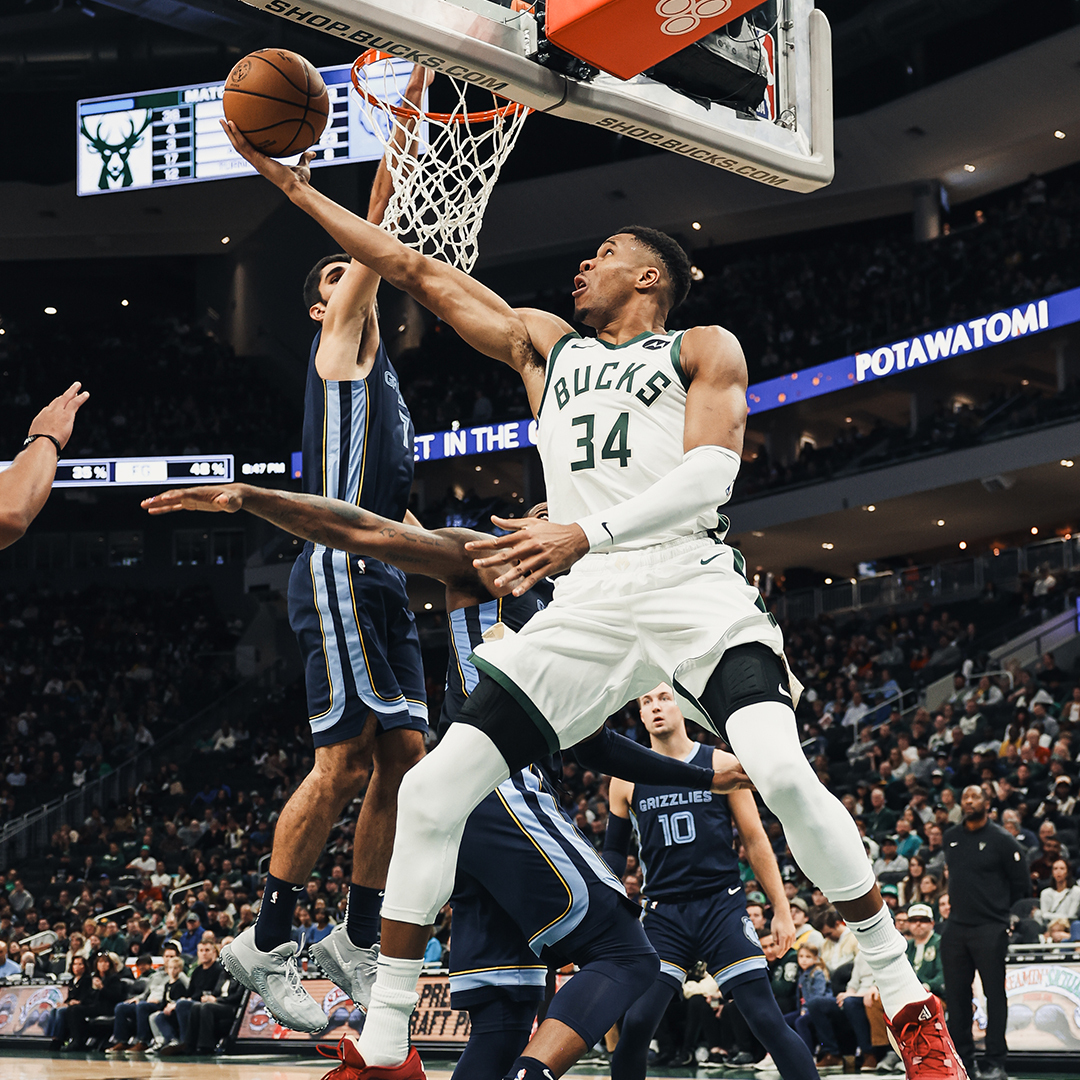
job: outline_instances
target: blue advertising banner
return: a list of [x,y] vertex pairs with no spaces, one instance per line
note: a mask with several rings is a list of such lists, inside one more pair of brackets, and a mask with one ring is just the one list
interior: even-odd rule
[[[1080,321],[1080,292],[1078,288],[883,345],[810,368],[751,385],[747,393],[749,412],[753,415],[897,374],[916,368]],[[417,462],[476,455],[495,451],[536,445],[536,420],[520,420],[505,423],[415,435],[415,458]]]

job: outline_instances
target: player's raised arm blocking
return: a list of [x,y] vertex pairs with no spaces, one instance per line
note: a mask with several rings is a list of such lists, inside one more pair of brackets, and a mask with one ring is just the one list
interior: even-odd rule
[[22,448],[9,468],[0,474],[0,549],[8,547],[22,537],[47,500],[52,487],[59,455],[72,433],[75,415],[88,398],[90,393],[81,390],[81,383],[76,382],[41,411],[32,422]]

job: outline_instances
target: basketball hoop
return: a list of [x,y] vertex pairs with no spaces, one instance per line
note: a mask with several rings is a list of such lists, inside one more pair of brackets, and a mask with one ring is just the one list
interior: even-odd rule
[[478,257],[478,237],[487,203],[505,160],[513,148],[530,109],[515,102],[504,102],[492,93],[492,108],[471,111],[466,100],[470,85],[448,76],[456,98],[448,112],[417,111],[403,101],[403,81],[390,56],[370,49],[355,61],[350,75],[370,125],[386,150],[385,159],[394,185],[383,220],[383,228],[413,248],[469,272]]

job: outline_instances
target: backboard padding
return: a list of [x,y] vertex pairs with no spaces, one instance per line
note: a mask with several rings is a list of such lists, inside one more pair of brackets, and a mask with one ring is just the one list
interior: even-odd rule
[[538,27],[531,13],[516,12],[482,0],[373,0],[241,0],[249,5],[354,44],[358,53],[372,47],[485,88],[538,110],[610,130],[783,190],[810,192],[831,182],[833,171],[830,29],[824,14],[813,9],[813,0],[780,0],[782,15],[777,29],[776,82],[784,100],[776,105],[782,121],[744,119],[719,104],[709,108],[643,75],[626,81],[602,74],[590,82],[579,82],[552,71],[529,58],[538,48]]

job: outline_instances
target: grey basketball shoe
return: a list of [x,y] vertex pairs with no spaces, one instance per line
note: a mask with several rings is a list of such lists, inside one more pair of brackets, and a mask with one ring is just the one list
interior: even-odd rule
[[221,950],[220,960],[229,973],[251,991],[261,996],[269,1011],[278,1022],[294,1030],[315,1034],[322,1032],[328,1026],[328,1019],[317,1001],[304,989],[296,960],[297,944],[290,940],[267,952],[258,949],[255,943],[254,926],[246,929]]
[[310,947],[309,954],[327,977],[349,996],[355,1006],[366,1013],[377,972],[378,944],[366,948],[355,946],[349,938],[345,924],[335,925],[331,933]]

